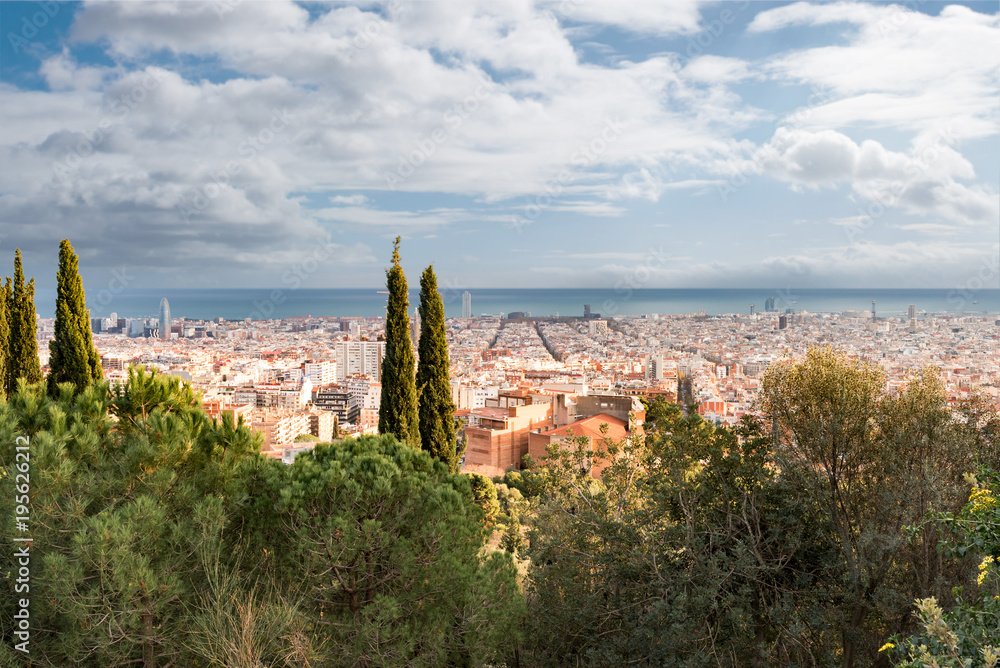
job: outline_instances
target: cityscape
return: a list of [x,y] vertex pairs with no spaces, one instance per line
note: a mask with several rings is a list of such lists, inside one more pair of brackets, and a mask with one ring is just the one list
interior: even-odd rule
[[[833,313],[778,312],[774,295],[762,299],[762,310],[712,316],[652,314],[603,318],[584,303],[577,315],[532,318],[531,313],[513,312],[497,316],[473,317],[474,293],[462,291],[462,317],[446,320],[452,397],[457,416],[472,436],[466,469],[492,476],[520,467],[532,432],[564,429],[554,402],[573,403],[584,397],[661,397],[697,405],[698,412],[713,423],[735,425],[745,413],[755,413],[761,379],[771,364],[799,355],[810,346],[832,346],[851,356],[873,361],[887,371],[887,389],[900,388],[910,373],[931,365],[941,369],[950,404],[956,404],[978,393],[1000,403],[1000,314],[928,313],[911,304],[906,314],[879,315],[874,300],[871,309]],[[287,460],[310,446],[294,442],[301,433],[331,440],[334,421],[343,434],[377,434],[385,334],[385,319],[332,316],[240,321],[172,319],[168,299],[161,299],[158,318],[92,318],[90,322],[107,380],[124,384],[130,366],[143,366],[184,379],[199,391],[210,414],[232,411],[265,436],[265,452]],[[40,319],[39,346],[44,364],[53,321]],[[518,420],[510,409],[524,404],[545,404],[538,415]],[[415,347],[420,331],[419,315],[411,315],[411,338]],[[620,421],[635,407],[629,400],[618,409]],[[500,452],[506,438],[519,442],[518,449]],[[496,409],[504,411],[504,420],[496,420]],[[686,395],[677,395],[684,379]]]

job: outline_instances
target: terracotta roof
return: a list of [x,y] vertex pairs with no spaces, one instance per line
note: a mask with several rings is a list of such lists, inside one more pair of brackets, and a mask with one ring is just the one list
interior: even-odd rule
[[[616,439],[621,439],[627,437],[627,421],[604,413],[581,419],[567,425],[541,432],[545,435],[556,436],[566,436],[567,430],[572,430],[574,436],[586,436],[597,439],[605,437]],[[606,435],[602,434],[600,428],[602,424],[608,424],[608,430]]]

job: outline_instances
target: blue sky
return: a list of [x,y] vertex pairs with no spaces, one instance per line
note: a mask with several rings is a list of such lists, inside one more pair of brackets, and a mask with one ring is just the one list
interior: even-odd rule
[[41,288],[53,285],[59,239],[73,240],[89,290],[126,277],[130,287],[367,287],[382,284],[394,237],[401,234],[404,266],[414,276],[432,261],[442,282],[457,287],[957,287],[979,274],[1000,285],[996,261],[1000,236],[1000,22],[996,2],[706,2],[699,0],[517,0],[308,3],[214,0],[203,2],[0,3],[0,248],[7,259],[18,246]]

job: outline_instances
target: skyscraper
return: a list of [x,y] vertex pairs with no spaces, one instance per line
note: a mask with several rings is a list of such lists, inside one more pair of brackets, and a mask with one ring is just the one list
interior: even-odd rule
[[472,318],[472,307],[471,303],[472,299],[469,291],[465,291],[462,296],[462,318]]
[[872,307],[871,311],[872,315],[872,321],[873,323],[877,323],[876,309],[876,301],[874,298],[872,301]]
[[775,312],[775,300],[773,296],[769,297],[765,300],[765,312]]
[[167,340],[170,338],[171,317],[170,312],[170,308],[168,300],[164,296],[161,300],[159,308],[159,338]]
[[917,328],[917,320],[916,305],[910,304],[908,310],[908,315],[910,322],[909,328],[911,332],[915,332]]

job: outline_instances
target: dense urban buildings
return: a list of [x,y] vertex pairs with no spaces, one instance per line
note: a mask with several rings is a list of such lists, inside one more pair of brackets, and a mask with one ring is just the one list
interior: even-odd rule
[[[465,468],[491,474],[522,466],[526,454],[538,457],[547,444],[564,439],[566,432],[593,436],[595,415],[615,434],[641,428],[643,406],[638,399],[660,396],[690,404],[710,420],[731,424],[755,408],[762,375],[774,361],[801,356],[811,345],[835,346],[853,357],[877,362],[886,370],[888,389],[901,387],[910,372],[929,365],[939,368],[952,403],[976,391],[997,401],[1000,396],[1000,316],[918,312],[915,304],[901,315],[875,318],[868,311],[778,313],[768,299],[763,313],[718,315],[647,315],[601,318],[585,306],[586,317],[536,318],[457,318],[446,321],[453,401],[468,443]],[[210,413],[239,415],[265,436],[265,450],[279,458],[298,446],[295,437],[377,432],[382,361],[385,349],[383,318],[297,317],[280,320],[194,321],[176,317],[165,330],[152,319],[111,317],[91,320],[105,376],[117,384],[127,377],[129,365],[143,365],[183,378],[199,390]],[[39,339],[43,365],[47,360],[47,341],[52,335],[52,320],[40,320]],[[164,299],[160,314],[169,320],[169,306]],[[162,338],[172,328],[174,337]]]

